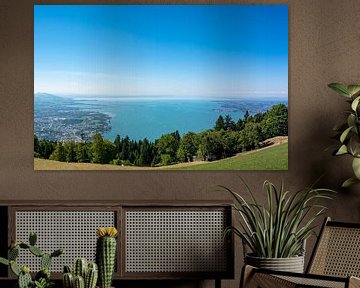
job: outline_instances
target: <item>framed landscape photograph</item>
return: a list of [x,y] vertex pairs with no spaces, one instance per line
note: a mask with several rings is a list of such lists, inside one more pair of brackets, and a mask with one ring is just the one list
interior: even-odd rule
[[284,5],[34,5],[34,170],[288,170],[288,7]]

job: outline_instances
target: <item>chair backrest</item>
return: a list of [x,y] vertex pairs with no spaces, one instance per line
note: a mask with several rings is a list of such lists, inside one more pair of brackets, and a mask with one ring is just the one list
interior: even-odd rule
[[326,218],[321,230],[321,232],[310,260],[307,273],[322,275],[337,276],[353,276],[360,277],[360,224],[351,223],[333,222],[330,218]]

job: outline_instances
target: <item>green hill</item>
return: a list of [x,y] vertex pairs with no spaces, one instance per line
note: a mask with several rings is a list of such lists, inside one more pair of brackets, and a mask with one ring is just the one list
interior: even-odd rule
[[46,160],[37,158],[34,159],[34,169],[37,170],[288,170],[288,143],[284,143],[277,145],[271,146],[261,149],[239,154],[233,157],[211,162],[201,162],[181,163],[169,166],[155,167],[117,166],[119,165],[84,163],[69,163],[50,160]]
[[211,162],[207,162],[203,164],[181,167],[171,167],[168,169],[183,170],[288,170],[288,143],[284,143],[279,145],[266,147],[265,149],[256,150],[246,153],[241,153],[233,157],[217,161]]

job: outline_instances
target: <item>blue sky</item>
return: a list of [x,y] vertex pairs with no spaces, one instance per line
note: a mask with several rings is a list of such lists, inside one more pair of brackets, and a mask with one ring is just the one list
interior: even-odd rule
[[287,96],[288,86],[288,10],[286,5],[97,5],[34,5],[34,92],[44,92],[62,95],[111,96],[162,96],[201,97],[218,96],[229,97],[252,96]]

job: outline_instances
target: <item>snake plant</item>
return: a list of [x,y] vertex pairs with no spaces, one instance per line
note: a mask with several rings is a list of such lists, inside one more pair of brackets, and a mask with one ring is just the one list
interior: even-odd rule
[[[285,190],[283,184],[278,188],[272,183],[266,180],[263,185],[267,195],[267,201],[266,205],[261,205],[256,198],[246,183],[242,180],[246,192],[241,194],[223,186],[220,187],[230,193],[234,198],[236,203],[232,206],[240,215],[239,227],[232,226],[227,228],[225,234],[232,232],[243,240],[243,243],[249,247],[254,257],[277,258],[286,258],[301,255],[304,243],[314,231],[318,217],[324,214],[326,207],[318,204],[318,200],[331,199],[334,191],[326,189],[322,189],[306,188],[294,193]],[[251,201],[245,200],[244,194],[250,197]]]

